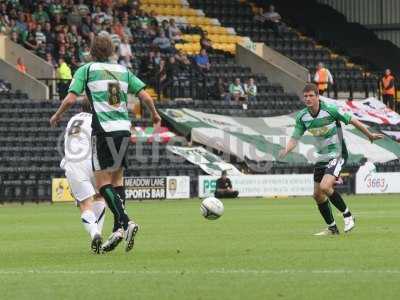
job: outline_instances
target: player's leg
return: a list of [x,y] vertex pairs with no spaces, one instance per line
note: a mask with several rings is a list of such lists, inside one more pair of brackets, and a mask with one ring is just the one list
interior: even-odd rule
[[[112,183],[113,185],[118,192],[121,200],[123,199],[122,203],[125,210],[125,191],[123,181],[123,170],[122,168],[114,172],[113,171]],[[134,239],[139,229],[139,227],[135,222],[131,221],[129,223],[128,229],[125,229],[125,234],[124,232],[126,244],[125,251],[129,251],[133,248],[134,244]],[[125,157],[124,159],[124,164],[125,168],[127,166]]]
[[[92,162],[95,178],[96,186],[101,195],[105,200],[109,208],[120,225],[125,229],[128,227],[129,219],[125,212],[119,195],[115,190],[112,184],[113,172],[119,168],[115,162],[115,161],[119,159],[119,150],[122,142],[116,138],[101,136],[92,136]],[[117,153],[114,153],[116,149]]]
[[329,199],[332,204],[343,214],[345,226],[343,231],[348,232],[353,229],[355,225],[354,218],[351,213],[348,207],[339,193],[334,189],[334,185],[340,173],[342,166],[344,163],[344,159],[338,159],[336,164],[330,164],[326,170],[321,182],[320,186],[322,191]]
[[91,237],[92,242],[91,243],[91,248],[94,253],[100,253],[101,246],[102,242],[101,233],[98,228],[97,219],[93,210],[93,196],[90,197],[78,202],[81,214],[81,219],[84,227]]
[[126,214],[123,206],[122,201],[119,195],[115,190],[112,184],[112,172],[104,170],[105,171],[95,171],[95,174],[97,187],[100,193],[105,200],[109,208],[117,219],[120,226],[124,228],[125,231],[128,228],[129,218]]
[[[120,169],[113,174],[112,179],[112,184],[115,190],[118,194],[119,195],[121,200],[124,207],[125,209],[125,202],[126,198],[124,185],[123,180],[123,171],[124,170]],[[114,218],[114,223],[113,232],[117,231],[117,230],[122,227],[118,224],[118,220]]]
[[[119,223],[117,216],[114,216],[114,221],[113,230],[111,234],[107,240],[102,246],[102,247],[105,252],[109,252],[114,250],[124,238],[124,232],[120,224]],[[125,192],[123,184],[123,178],[122,169],[115,175],[113,175],[112,180],[112,184],[119,195],[123,203],[124,209],[125,207]]]
[[315,200],[321,215],[328,227],[327,229],[315,235],[328,235],[335,234],[339,233],[335,222],[329,202],[326,196],[323,192],[320,187],[320,182],[321,182],[325,172],[325,167],[315,167],[314,172],[314,192],[313,196]]
[[104,225],[105,215],[106,205],[104,199],[98,194],[96,194],[94,198],[93,205],[92,204],[94,215],[95,213],[96,219],[96,220],[99,232],[102,233],[103,225]]

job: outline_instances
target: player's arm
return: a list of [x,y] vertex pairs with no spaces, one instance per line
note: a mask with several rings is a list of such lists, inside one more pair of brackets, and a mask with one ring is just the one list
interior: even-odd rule
[[159,126],[161,121],[161,118],[158,113],[155,107],[154,102],[152,98],[144,89],[146,86],[143,82],[129,71],[128,74],[128,92],[138,96],[141,101],[145,104],[150,111],[152,115],[152,119],[155,126]]
[[338,111],[336,106],[331,105],[330,107],[329,105],[329,112],[338,120],[346,124],[351,124],[354,126],[364,134],[372,142],[375,140],[381,139],[385,136],[383,134],[373,133],[368,130],[359,120],[350,114],[346,113],[343,114]]
[[375,140],[381,139],[385,136],[383,134],[375,133],[370,132],[359,120],[354,117],[352,117],[350,121],[350,123],[363,133],[366,137],[367,136],[371,143]]
[[77,99],[77,95],[73,93],[68,93],[56,113],[51,117],[50,122],[51,126],[54,127],[56,126],[58,122],[62,119],[63,114],[72,106],[76,103]]
[[295,149],[299,141],[292,137],[293,138],[290,138],[285,148],[281,150],[279,154],[279,158],[283,158],[294,149]]
[[157,126],[159,126],[161,121],[161,118],[158,113],[155,107],[154,102],[152,98],[146,91],[142,89],[138,94],[139,99],[145,104],[150,111],[152,115],[153,124]]
[[296,117],[296,122],[294,131],[285,148],[280,150],[279,154],[279,158],[283,158],[289,153],[295,149],[298,143],[298,141],[303,135],[306,130],[304,123],[301,121],[301,117],[297,116],[299,117]]
[[86,85],[87,70],[88,64],[79,68],[75,73],[69,87],[67,96],[64,99],[56,113],[51,117],[50,121],[51,127],[55,127],[62,117],[65,112],[72,106],[76,103],[78,95],[82,94]]

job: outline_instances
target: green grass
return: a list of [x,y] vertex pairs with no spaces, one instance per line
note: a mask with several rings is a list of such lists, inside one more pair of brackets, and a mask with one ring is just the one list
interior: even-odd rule
[[[349,234],[335,237],[316,237],[311,234],[325,227],[311,198],[225,200],[225,215],[217,221],[204,220],[199,213],[199,200],[181,201],[153,201],[129,203],[128,210],[142,226],[133,252],[125,253],[121,246],[112,253],[97,256],[90,253],[88,237],[80,222],[78,210],[71,204],[45,204],[7,205],[0,207],[1,234],[0,238],[0,299],[229,299],[398,299],[400,294],[400,224],[399,220],[400,200],[398,196],[382,196],[346,197],[349,205],[357,217],[357,228]],[[112,217],[108,213],[105,226],[105,236],[109,235]],[[343,219],[334,212],[341,229]]]

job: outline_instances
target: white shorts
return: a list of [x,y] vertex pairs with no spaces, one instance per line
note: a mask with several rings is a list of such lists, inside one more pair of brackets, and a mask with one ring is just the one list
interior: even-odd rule
[[64,167],[66,176],[73,196],[79,202],[83,201],[93,196],[97,193],[95,180],[94,173],[93,173],[91,160],[87,160],[77,163],[73,163],[67,162]]

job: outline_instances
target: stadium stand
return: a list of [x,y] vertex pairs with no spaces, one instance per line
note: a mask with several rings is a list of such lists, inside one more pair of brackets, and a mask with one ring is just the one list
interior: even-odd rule
[[[400,67],[396,63],[400,58],[400,51],[398,47],[389,41],[379,39],[374,32],[359,24],[348,22],[345,16],[328,5],[321,4],[316,1],[292,1],[285,0],[281,1],[275,1],[278,8],[285,16],[287,20],[308,35],[313,37],[320,43],[328,47],[337,53],[350,57],[353,62],[366,66],[370,70],[380,72],[387,68],[391,68],[398,77],[400,74]],[[265,6],[266,1],[256,1],[264,4]],[[298,14],[300,7],[303,13]],[[320,16],[318,18],[312,17],[316,15]]]
[[[299,9],[304,10],[301,4],[297,3],[294,6],[292,2],[284,4],[280,1],[234,1],[224,0],[220,1],[214,0],[189,0],[190,4],[194,7],[203,9],[208,16],[218,19],[223,25],[232,27],[236,30],[238,34],[250,37],[253,41],[263,42],[268,46],[287,56],[293,60],[309,69],[310,73],[314,75],[317,63],[322,62],[331,70],[336,83],[333,89],[339,92],[372,92],[377,89],[377,83],[378,77],[368,72],[363,68],[353,63],[345,57],[337,54],[330,49],[319,44],[310,37],[300,33],[296,29],[283,25],[279,36],[270,28],[255,19],[255,14],[262,5],[267,10],[270,4],[276,4],[277,10],[285,13],[290,8],[293,15],[298,15]],[[313,17],[308,16],[308,19],[317,20],[314,13]],[[284,14],[284,20],[286,20],[286,14]]]

